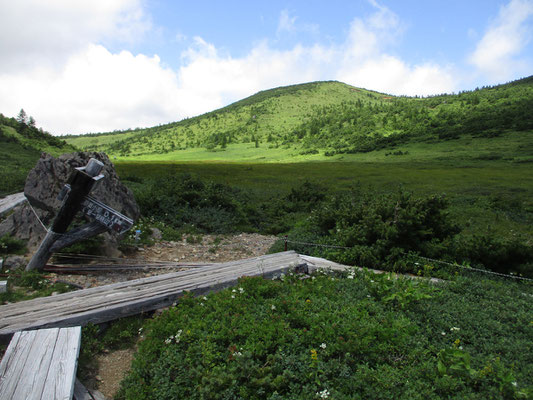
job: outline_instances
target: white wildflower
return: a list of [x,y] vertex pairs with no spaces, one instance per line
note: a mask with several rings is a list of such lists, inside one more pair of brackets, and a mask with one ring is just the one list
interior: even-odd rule
[[442,336],[445,336],[446,334],[443,330],[441,333]]
[[238,288],[240,289],[238,289],[241,294],[244,293],[245,290],[241,287]]
[[326,343],[323,343],[319,346],[323,349],[326,349],[327,346]]
[[330,393],[327,389],[325,389],[320,392],[317,392],[316,394],[319,398],[324,399],[330,398],[329,397]]
[[235,299],[235,295],[231,295],[231,298],[234,299]]
[[203,300],[208,300],[206,296],[203,296]]
[[455,332],[453,331],[458,331],[461,329],[458,327],[454,327],[450,328],[450,331]]
[[276,310],[276,306],[275,305],[271,305],[271,310]]

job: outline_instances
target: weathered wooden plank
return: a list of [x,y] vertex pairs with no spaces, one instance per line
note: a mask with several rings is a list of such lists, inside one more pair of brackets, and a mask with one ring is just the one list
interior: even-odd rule
[[[200,273],[210,274],[210,272],[218,269],[223,270],[226,268],[240,268],[243,264],[252,263],[262,263],[266,265],[271,262],[280,262],[285,258],[292,258],[297,259],[297,255],[293,250],[287,252],[279,253],[243,260],[209,266],[201,269],[201,271],[195,270],[180,271],[172,273],[160,275],[112,284],[88,289],[84,289],[84,296],[88,296],[92,294],[96,295],[103,292],[108,292],[112,290],[141,286],[159,281],[167,281],[174,277],[179,278],[183,278],[189,275],[194,275]],[[79,292],[70,292],[49,297],[40,298],[12,304],[0,306],[0,317],[7,315],[25,314],[30,310],[34,309],[37,304],[39,308],[51,305],[63,300],[71,300],[79,298]]]
[[22,192],[14,194],[10,195],[9,195],[1,199],[0,200],[0,216],[9,211],[20,204],[26,201],[27,200],[23,192]]
[[[63,329],[56,328],[31,331],[22,331],[15,334],[1,363],[0,369],[1,373],[0,380],[0,399],[41,400],[48,399],[71,400],[74,381],[70,378],[75,372],[81,336],[81,327]],[[75,343],[77,351],[72,351]],[[64,337],[69,338],[65,343]]]
[[0,306],[0,335],[8,335],[17,330],[51,326],[71,326],[90,322],[97,323],[141,312],[149,311],[170,305],[186,291],[202,293],[234,285],[241,276],[264,276],[269,277],[287,270],[297,264],[301,263],[301,259],[292,251],[210,266],[200,269],[183,271],[89,289],[41,299],[15,304],[18,307]]
[[[127,302],[122,302],[118,304],[84,312],[71,314],[60,317],[53,320],[43,321],[37,321],[34,327],[47,326],[68,326],[91,323],[100,323],[115,319],[150,311],[169,306],[181,297],[185,291],[182,290],[176,290],[159,294],[137,298]],[[206,282],[202,285],[191,287],[187,290],[195,294],[199,295],[233,286],[237,283],[237,279],[215,283],[211,282]],[[276,275],[282,272],[287,272],[292,268],[288,267],[275,272]]]
[[33,341],[31,350],[26,363],[23,368],[22,374],[19,377],[17,387],[12,398],[25,399],[41,399],[42,392],[55,348],[59,329],[55,328],[53,329],[47,329],[40,331],[36,331]]
[[[2,370],[2,374],[0,377],[0,399],[15,399],[14,395],[18,385],[20,377],[23,375],[23,371],[32,349],[33,340],[36,335],[36,332],[17,332],[14,338],[14,344],[9,346],[5,356],[2,360],[0,370]],[[13,347],[10,352],[9,347]]]
[[41,400],[51,399],[64,400],[68,400],[72,399],[76,374],[77,363],[81,342],[81,326],[60,329],[57,337],[57,341],[54,353],[49,366],[44,387],[42,393]]
[[101,299],[102,294],[112,297],[114,293],[118,293],[124,291],[134,291],[142,290],[159,282],[161,285],[171,285],[175,284],[173,279],[184,284],[191,279],[203,279],[209,277],[215,279],[219,279],[220,275],[224,273],[230,273],[234,271],[238,274],[245,275],[253,272],[258,269],[259,271],[270,270],[271,267],[277,268],[282,264],[288,262],[295,262],[299,261],[298,256],[293,252],[287,252],[285,253],[279,253],[278,257],[266,256],[208,267],[192,271],[190,270],[161,275],[129,281],[83,290],[83,299],[81,291],[66,293],[51,297],[36,299],[9,305],[0,306],[0,316],[3,320],[10,317],[19,315],[27,317],[29,312],[36,311],[44,311],[61,302],[71,305],[80,302],[86,303],[92,299]]
[[[9,329],[25,329],[50,326],[68,326],[80,324],[89,317],[89,321],[95,323],[134,314],[137,307],[138,312],[149,311],[172,304],[186,290],[195,292],[199,290],[203,292],[210,291],[209,287],[213,286],[212,290],[233,285],[245,271],[249,271],[248,276],[259,270],[254,267],[248,270],[241,269],[232,275],[225,275],[215,280],[207,280],[201,276],[182,282],[172,282],[155,288],[149,287],[141,287],[130,293],[124,298],[121,293],[113,292],[106,297],[98,297],[98,304],[88,304],[86,298],[77,300],[83,304],[74,305],[70,304],[52,309],[40,310],[41,318],[36,320],[29,326],[27,320],[34,316],[27,314],[19,324],[10,321]],[[272,268],[277,275],[284,269],[290,268],[289,263],[293,263],[298,260],[296,256],[285,260],[285,264],[274,263],[272,267],[264,267],[259,271],[264,275],[271,275],[270,271]]]

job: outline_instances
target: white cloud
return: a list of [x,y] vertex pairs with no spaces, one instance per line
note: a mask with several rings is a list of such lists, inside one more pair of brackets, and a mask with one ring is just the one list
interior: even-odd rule
[[478,43],[476,48],[469,58],[469,62],[494,82],[501,82],[517,75],[530,73],[531,67],[524,58],[520,58],[523,49],[533,36],[532,29],[525,24],[533,15],[533,2],[529,0],[513,0],[501,8],[498,16]]
[[101,131],[131,127],[156,125],[162,121],[177,120],[180,116],[177,79],[173,71],[163,68],[158,57],[135,56],[125,51],[114,55],[100,45],[90,45],[82,51],[70,57],[63,70],[56,72],[49,69],[41,69],[30,74],[4,75],[0,77],[0,109],[9,111],[12,116],[22,107],[35,117],[39,126],[56,133],[79,133]]
[[454,80],[448,68],[429,63],[417,65],[410,65],[396,56],[387,53],[386,49],[396,41],[404,29],[398,17],[386,7],[379,5],[376,1],[371,1],[377,11],[366,19],[357,18],[352,22],[347,39],[341,50],[342,56],[340,65],[336,72],[337,79],[355,86],[397,95],[426,95],[453,91],[455,89]]
[[37,64],[56,68],[61,68],[69,56],[91,43],[97,43],[102,40],[119,41],[135,41],[150,27],[150,21],[144,13],[140,0],[99,0],[83,1],[61,0],[19,0],[15,1],[2,1],[0,8],[0,38],[0,53],[2,57],[0,72],[20,71],[22,69],[31,69]]
[[[337,79],[352,85],[394,94],[427,94],[447,92],[456,89],[449,69],[430,63],[411,65],[387,51],[402,31],[401,21],[393,12],[373,1],[375,12],[367,18],[355,18],[344,42],[332,45],[296,45],[287,50],[275,49],[267,39],[257,44],[249,53],[239,58],[224,53],[200,37],[196,37],[189,49],[182,54],[181,66],[176,71],[166,67],[157,56],[135,55],[126,51],[113,53],[100,43],[111,37],[125,39],[141,36],[150,23],[138,0],[100,0],[82,4],[66,0],[25,0],[20,8],[9,5],[8,15],[12,17],[29,12],[33,21],[40,12],[48,21],[35,25],[33,32],[16,33],[14,26],[1,27],[8,18],[3,13],[0,18],[1,32],[15,35],[12,41],[25,48],[1,44],[0,51],[7,51],[7,65],[0,66],[0,112],[13,116],[22,107],[37,120],[37,124],[54,133],[82,133],[156,125],[213,110],[262,90],[278,86],[320,80]],[[295,27],[296,18],[282,12],[278,29],[306,29],[306,25]]]
[[319,29],[318,25],[310,23],[297,23],[298,17],[296,16],[291,16],[290,12],[286,9],[283,9],[280,14],[276,35],[278,39],[285,33],[293,34],[298,33],[303,33],[315,35],[319,34]]
[[281,12],[278,24],[277,33],[278,37],[283,31],[290,32],[294,32],[296,28],[295,27],[297,17],[291,17],[288,10],[286,9],[285,9]]

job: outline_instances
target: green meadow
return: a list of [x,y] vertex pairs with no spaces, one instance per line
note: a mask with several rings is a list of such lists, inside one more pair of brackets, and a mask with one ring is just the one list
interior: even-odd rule
[[507,134],[491,139],[466,137],[455,140],[432,143],[411,143],[394,150],[389,149],[360,154],[346,154],[329,157],[314,155],[287,157],[279,149],[257,152],[242,145],[232,146],[223,152],[203,152],[199,149],[182,151],[183,158],[171,160],[158,161],[152,157],[152,161],[140,160],[132,162],[115,160],[117,170],[123,179],[134,178],[147,180],[162,176],[189,173],[207,181],[234,186],[254,193],[254,199],[284,196],[294,187],[308,181],[322,185],[331,192],[346,191],[356,186],[379,193],[394,192],[400,187],[417,195],[445,194],[451,202],[451,211],[455,219],[469,230],[480,232],[491,230],[506,235],[520,233],[532,235],[533,185],[532,163],[533,157],[533,135],[529,132]]

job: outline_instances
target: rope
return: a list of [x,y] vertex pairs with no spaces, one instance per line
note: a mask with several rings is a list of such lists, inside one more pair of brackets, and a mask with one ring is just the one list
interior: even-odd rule
[[[497,276],[508,278],[533,282],[533,279],[529,278],[512,275],[500,273],[488,270],[467,266],[457,264],[453,264],[448,262],[442,261],[420,256],[416,256],[416,257],[430,261],[434,262],[448,265],[454,267],[459,267],[468,270],[490,274]],[[331,245],[314,243],[304,242],[295,241],[284,238],[280,238],[280,240],[284,240],[286,243],[290,243],[304,245],[320,247],[342,249],[351,249],[354,247],[350,247]]]
[[30,201],[26,199],[27,202],[30,208],[33,212],[33,213],[38,220],[41,225],[43,228],[47,233],[50,231],[49,228],[47,228],[40,218],[31,204],[31,202]]
[[292,243],[295,244],[312,246],[321,247],[331,248],[344,249],[352,249],[353,247],[340,246],[334,245],[321,244],[315,243],[304,242],[289,240],[281,239],[288,243]]
[[420,259],[423,259],[429,261],[456,267],[462,268],[468,270],[490,274],[502,277],[521,280],[533,282],[533,279],[529,278],[512,275],[500,273],[488,270],[485,270],[473,267],[457,264],[453,264],[448,262],[442,261],[420,256],[416,256]]

